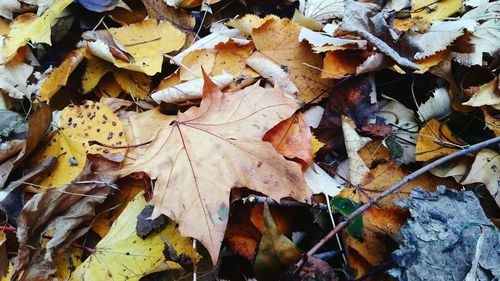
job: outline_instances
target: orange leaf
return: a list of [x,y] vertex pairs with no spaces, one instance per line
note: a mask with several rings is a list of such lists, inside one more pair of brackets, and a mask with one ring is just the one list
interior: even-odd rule
[[270,130],[264,135],[263,140],[271,143],[281,155],[293,160],[296,159],[301,165],[304,172],[312,162],[312,134],[309,126],[305,121],[302,113],[298,112],[288,119],[282,121]]

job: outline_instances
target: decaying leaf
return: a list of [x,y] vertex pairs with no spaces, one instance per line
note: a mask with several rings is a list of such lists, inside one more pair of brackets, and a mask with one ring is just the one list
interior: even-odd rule
[[138,280],[142,277],[148,274],[160,271],[181,269],[180,265],[171,261],[167,261],[163,253],[165,248],[165,244],[162,238],[166,239],[179,255],[183,254],[190,258],[194,265],[202,258],[192,247],[191,239],[181,236],[174,221],[169,221],[168,225],[160,232],[143,239],[137,235],[135,226],[137,222],[137,217],[147,205],[147,203],[144,198],[144,193],[140,191],[128,205],[117,219],[107,234],[95,247],[95,252],[88,257],[73,273],[70,280],[104,280],[109,278],[123,280]]
[[111,146],[117,146],[122,147],[127,145],[121,122],[116,116],[108,107],[101,103],[88,101],[84,105],[78,106],[70,106],[66,108],[61,112],[57,126],[47,135],[46,142],[46,146],[35,156],[35,160],[40,161],[46,157],[58,157],[57,163],[53,171],[40,182],[40,185],[50,188],[64,185],[70,182],[79,175],[84,168],[86,155],[90,153],[95,154],[100,154],[107,158],[120,162],[124,159],[125,149],[115,148]]
[[298,90],[297,97],[307,103],[321,98],[334,83],[320,78],[317,68],[321,68],[322,64],[322,59],[320,55],[313,53],[310,46],[305,42],[299,42],[298,39],[301,27],[297,24],[287,19],[280,19],[270,18],[259,27],[252,31],[252,38],[256,48],[259,52],[279,65],[284,69],[290,79],[294,83]]
[[205,81],[203,97],[200,107],[192,107],[179,115],[171,125],[165,125],[140,159],[131,166],[123,168],[123,174],[144,171],[153,179],[157,179],[152,200],[155,207],[152,217],[164,214],[177,221],[182,235],[197,238],[208,250],[215,264],[217,260],[227,221],[229,210],[229,194],[232,187],[246,187],[261,192],[278,201],[283,197],[290,196],[300,201],[309,201],[310,192],[305,183],[298,164],[287,160],[276,152],[272,145],[261,140],[265,132],[278,123],[291,115],[297,108],[297,101],[284,96],[278,89],[265,89],[255,85],[234,93],[222,93],[212,81],[205,75]]
[[383,53],[392,58],[399,65],[408,69],[417,70],[419,67],[404,56],[403,52],[398,52],[401,45],[406,44],[405,48],[412,47],[406,42],[401,42],[402,40],[390,24],[393,20],[394,16],[394,12],[380,11],[380,8],[376,4],[351,1],[347,1],[342,22],[342,31],[351,32],[357,34],[371,43],[379,49]]
[[281,233],[274,222],[268,207],[266,203],[264,206],[264,228],[262,231],[262,238],[257,251],[257,255],[255,259],[255,273],[258,280],[277,280],[281,274],[282,274],[301,257],[302,253],[293,242]]
[[[95,215],[95,206],[103,202],[112,189],[111,185],[117,176],[97,172],[105,170],[113,170],[118,168],[118,164],[98,156],[88,156],[85,167],[80,175],[72,183],[57,189],[50,189],[34,196],[28,201],[21,212],[18,222],[17,236],[20,244],[18,252],[18,258],[16,262],[14,276],[19,277],[23,280],[45,280],[50,275],[55,273],[54,259],[74,241],[86,233],[90,227],[90,222]],[[49,229],[53,229],[52,237],[45,246],[45,254],[42,253],[41,242],[42,237]]]
[[477,155],[467,176],[461,184],[466,184],[477,183],[479,182],[484,184],[499,207],[500,207],[500,171],[499,173],[500,165],[500,154],[491,149],[485,148],[480,151]]
[[291,160],[297,159],[301,165],[304,172],[312,162],[312,144],[311,139],[312,137],[309,125],[305,121],[302,113],[298,112],[291,117],[279,123],[267,132],[264,135],[263,140],[272,143],[279,153]]

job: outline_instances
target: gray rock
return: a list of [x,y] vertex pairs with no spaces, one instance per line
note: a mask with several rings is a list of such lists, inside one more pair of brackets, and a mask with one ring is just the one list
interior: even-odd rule
[[[401,229],[402,243],[399,250],[394,251],[392,255],[397,265],[394,269],[389,270],[389,274],[401,281],[433,280],[435,281],[466,280],[466,276],[471,277],[473,281],[500,280],[500,234],[498,230],[486,216],[474,192],[449,190],[439,186],[438,193],[431,193],[419,188],[415,189],[407,200],[398,202],[399,205],[409,209],[412,217]],[[479,237],[483,235],[482,241],[478,243]]]

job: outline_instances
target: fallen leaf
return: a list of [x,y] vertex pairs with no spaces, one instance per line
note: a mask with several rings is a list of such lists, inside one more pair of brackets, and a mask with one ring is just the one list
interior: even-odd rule
[[494,114],[494,113],[493,109],[490,109],[486,107],[482,107],[482,111],[483,111],[485,117],[484,118],[486,126],[492,130],[496,136],[500,136],[500,118],[498,114]]
[[92,141],[109,146],[126,146],[127,142],[123,133],[123,128],[121,122],[109,108],[101,103],[88,101],[84,105],[78,106],[70,106],[61,111],[58,123],[56,128],[47,135],[47,145],[33,157],[35,162],[48,157],[58,157],[57,164],[52,172],[41,180],[40,185],[49,188],[61,186],[70,182],[80,174],[84,168],[86,156],[88,154],[100,154],[107,158],[119,162],[124,159],[125,149],[103,147],[99,145],[91,145]]
[[352,120],[347,117],[343,116],[342,119],[342,130],[343,132],[345,145],[348,157],[349,165],[349,180],[352,184],[357,185],[361,183],[362,179],[370,170],[366,165],[359,155],[358,152],[361,148],[371,141],[371,139],[366,137],[361,137],[355,130],[355,126]]
[[330,281],[337,281],[339,280],[335,271],[328,263],[316,257],[312,256],[306,256],[304,263],[301,267],[300,271],[297,274],[292,268],[292,272],[289,272],[290,276],[285,276],[280,280],[293,281],[319,280]]
[[[74,182],[57,189],[49,189],[42,193],[34,195],[25,205],[18,220],[17,236],[20,244],[14,274],[15,278],[19,277],[23,280],[45,280],[50,275],[55,273],[54,258],[63,251],[74,241],[86,233],[90,227],[89,223],[95,216],[94,210],[95,206],[103,202],[112,189],[111,185],[117,176],[96,172],[106,170],[113,170],[118,168],[118,164],[98,156],[89,156],[82,173],[76,178]],[[42,256],[41,245],[42,236],[51,228],[55,228],[51,239],[47,243],[45,247],[45,256]]]
[[484,184],[499,207],[500,207],[500,174],[498,170],[500,166],[500,157],[499,153],[491,149],[485,148],[480,150],[475,159],[466,178],[462,182],[462,184],[470,184],[479,182]]
[[81,258],[81,249],[75,248],[77,247],[72,247],[60,254],[55,257],[54,262],[56,269],[54,276],[60,280],[69,280],[70,276],[77,266],[78,266],[82,263]]
[[[191,80],[186,82],[165,88],[151,94],[151,98],[158,103],[164,102],[171,103],[179,102],[188,100],[193,99],[197,99],[202,98],[203,92],[203,81],[202,77],[197,79]],[[218,88],[222,89],[232,83],[234,79],[233,75],[226,73],[221,74],[210,78],[215,84]]]
[[279,231],[272,217],[267,204],[265,203],[263,213],[265,225],[262,232],[262,236],[256,256],[254,269],[255,275],[258,280],[278,280],[281,274],[282,274],[301,257],[302,253],[292,241],[291,241]]
[[148,75],[152,75],[161,71],[161,67],[163,60],[163,54],[178,50],[184,45],[186,36],[168,21],[144,20],[143,22],[129,25],[119,28],[110,28],[109,31],[115,40],[124,47],[124,50],[128,52],[134,60],[134,65],[140,69],[130,69],[133,70],[138,70],[142,71]]
[[50,100],[57,92],[62,86],[66,85],[68,79],[70,75],[80,63],[86,55],[87,50],[84,48],[80,48],[71,52],[58,67],[52,70],[46,79],[41,86],[39,93],[40,97],[40,101],[50,102]]
[[[361,206],[361,204],[352,200],[348,198],[344,198],[337,196],[331,200],[331,204],[332,208],[338,212],[344,217],[348,216]],[[364,240],[363,229],[363,216],[358,216],[351,221],[347,226],[347,233],[352,237],[358,240],[362,241]]]
[[490,105],[499,111],[500,107],[500,95],[499,80],[497,76],[496,78],[485,84],[480,86],[478,90],[474,94],[471,99],[462,104],[469,106],[477,107],[485,105]]
[[31,43],[44,43],[51,44],[51,25],[55,23],[59,14],[70,4],[74,1],[72,0],[55,0],[53,4],[39,17],[30,13],[24,13],[15,18],[10,27],[10,31],[7,37],[3,41],[3,47],[1,50],[1,56],[4,63],[12,59],[15,55],[18,49],[31,41]]
[[[342,30],[346,32],[351,32],[357,34],[371,43],[383,53],[392,58],[399,65],[408,69],[417,70],[418,66],[407,58],[402,56],[403,52],[399,50],[404,44],[406,49],[410,49],[412,46],[402,40],[397,32],[392,27],[392,23],[394,16],[394,12],[380,11],[380,7],[374,4],[351,1],[347,1],[342,21]],[[408,52],[408,50],[403,51]]]
[[82,5],[85,9],[96,12],[102,12],[112,10],[116,7],[127,7],[122,0],[76,0],[78,3]]
[[333,0],[323,1],[325,0],[299,0],[299,10],[305,17],[310,18],[316,20],[320,22],[325,22],[329,21],[334,18],[340,18],[344,12],[345,6],[345,1]]
[[385,141],[385,145],[389,148],[390,151],[394,151],[394,149],[401,149],[402,153],[400,156],[401,160],[405,165],[416,161],[415,151],[417,146],[415,145],[419,130],[419,127],[413,111],[407,108],[400,103],[394,100],[393,100],[379,109],[375,116],[385,119],[385,123],[391,125],[393,128],[393,134],[394,138],[389,140],[394,142],[393,146],[397,146],[397,148],[393,148],[388,144],[388,140]]
[[45,136],[48,128],[52,120],[52,116],[51,109],[47,106],[41,105],[33,114],[30,118],[28,124],[28,128],[26,140],[25,144],[23,148],[16,158],[11,158],[4,162],[0,164],[0,186],[3,187],[13,170],[22,165],[26,159],[38,146]]
[[108,197],[104,203],[100,205],[96,211],[98,215],[96,219],[92,222],[92,228],[100,237],[104,237],[109,231],[113,223],[119,216],[123,211],[127,205],[127,203],[133,199],[136,195],[143,190],[142,182],[139,181],[126,178],[118,181],[117,184],[119,190],[116,191],[114,196]]
[[166,115],[160,112],[160,108],[158,106],[157,108],[133,115],[123,121],[125,136],[131,147],[127,150],[127,156],[124,161],[124,166],[125,166],[143,157],[149,145],[148,143],[155,139],[156,136],[161,129],[175,120],[176,116],[170,115]]
[[185,8],[191,8],[198,7],[204,5],[209,5],[214,4],[220,1],[221,0],[209,0],[205,1],[201,0],[164,0],[169,6]]
[[35,91],[35,85],[31,84],[28,84],[28,79],[33,72],[34,67],[21,61],[19,62],[14,60],[0,66],[0,89],[8,93],[11,97],[16,99],[31,98],[31,96]]
[[[474,49],[473,52],[469,53],[454,52],[453,57],[461,64],[466,66],[479,65],[483,65],[483,54],[486,53],[492,55],[498,52],[499,50],[498,44],[496,44],[500,38],[499,24],[497,20],[492,19],[483,23],[476,27],[468,43],[473,45]],[[467,14],[463,16],[466,17]]]
[[313,53],[310,46],[305,42],[298,42],[298,36],[302,27],[288,19],[280,19],[270,18],[259,27],[253,30],[252,37],[256,49],[266,57],[270,59],[282,67],[296,86],[298,90],[297,97],[306,103],[321,99],[327,91],[333,85],[332,81],[320,79],[318,70],[322,65],[322,59],[320,55]]
[[5,0],[0,6],[0,16],[12,20],[13,18],[13,12],[17,10],[21,7],[20,3],[16,0]]
[[116,279],[137,280],[151,273],[166,270],[174,270],[181,269],[181,266],[175,262],[167,261],[163,253],[166,245],[161,238],[166,238],[177,253],[186,255],[196,264],[201,258],[192,247],[191,239],[182,237],[178,230],[174,221],[169,221],[168,225],[160,232],[143,239],[136,234],[137,217],[147,205],[147,203],[144,198],[144,193],[140,192],[129,203],[115,222],[106,236],[96,245],[95,250],[73,273],[70,280],[104,280],[109,278]]
[[462,142],[455,137],[447,125],[441,123],[434,119],[430,119],[426,124],[419,132],[417,139],[416,150],[415,152],[417,161],[426,161],[450,154],[459,150],[462,144]]
[[340,50],[336,51],[331,51],[327,52],[323,62],[323,72],[321,72],[321,77],[326,78],[341,79],[351,75],[355,75],[358,67],[366,60],[368,56],[363,56],[363,53],[369,54],[369,52],[363,52],[355,50]]
[[[307,201],[311,194],[304,181],[298,164],[287,160],[276,152],[272,145],[261,140],[267,130],[293,113],[297,108],[296,101],[286,97],[277,89],[266,89],[254,85],[237,92],[222,93],[212,81],[205,75],[204,95],[200,107],[192,107],[179,115],[171,125],[165,125],[147,149],[144,155],[131,166],[124,168],[123,174],[144,171],[153,179],[157,179],[152,200],[155,206],[152,217],[164,214],[176,220],[182,235],[197,238],[208,250],[215,265],[228,219],[229,207],[229,194],[232,187],[246,187],[265,194],[278,201],[283,197],[291,196],[300,201]],[[219,169],[224,169],[225,176],[221,179]],[[227,173],[226,167],[232,167],[232,172]],[[231,108],[230,112],[223,109]]]
[[432,22],[436,22],[440,20],[444,19],[458,12],[462,4],[462,0],[445,0],[437,2],[430,0],[416,0],[412,1],[411,12],[411,17],[420,17]]
[[420,105],[418,109],[420,121],[426,121],[434,118],[439,119],[444,117],[451,113],[451,101],[449,96],[447,87],[441,87],[436,89],[432,92],[432,96],[425,102]]
[[205,72],[211,73],[213,68],[215,64],[216,53],[210,50],[204,49],[192,51],[183,58],[182,63],[185,67],[181,67],[179,71],[180,79],[182,81],[186,81],[203,77],[202,76],[202,67]]
[[314,194],[318,194],[322,193],[331,197],[336,196],[343,188],[343,183],[333,178],[327,173],[319,166],[313,162],[313,165],[311,166],[305,171],[304,176],[306,182]]
[[410,36],[410,40],[416,44],[422,50],[415,54],[415,58],[420,60],[436,54],[437,53],[443,51],[449,47],[456,39],[465,34],[466,31],[474,31],[477,24],[474,20],[459,20],[457,21],[437,22],[431,25],[431,26],[424,34],[415,34]]
[[305,121],[303,116],[300,112],[282,121],[265,133],[262,139],[271,143],[281,155],[282,155],[301,164],[303,172],[312,164],[312,143],[311,141],[312,137],[309,125]]

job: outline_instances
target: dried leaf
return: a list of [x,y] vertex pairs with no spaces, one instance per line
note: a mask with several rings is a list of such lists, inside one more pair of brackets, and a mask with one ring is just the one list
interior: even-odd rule
[[461,145],[461,141],[454,137],[450,129],[446,124],[442,124],[435,119],[431,119],[426,124],[419,132],[417,139],[416,152],[415,151],[417,161],[427,161],[432,159],[450,154],[459,150]]
[[370,170],[366,165],[359,155],[358,152],[361,148],[372,140],[369,138],[359,136],[355,130],[355,126],[352,121],[348,117],[342,116],[342,130],[343,132],[345,145],[347,152],[349,164],[349,179],[352,184],[357,185],[361,183],[362,179]]
[[500,171],[499,173],[500,165],[500,157],[499,153],[491,149],[487,148],[480,150],[475,159],[470,170],[462,184],[470,184],[479,182],[484,184],[499,207],[500,207]]
[[490,105],[497,109],[500,109],[500,95],[499,80],[497,76],[496,78],[485,84],[480,87],[474,94],[471,99],[462,104],[469,106],[477,107],[485,105]]
[[[18,221],[17,235],[20,245],[14,275],[22,280],[45,280],[51,274],[55,273],[54,258],[63,251],[74,241],[86,233],[90,227],[90,222],[95,216],[95,206],[103,202],[112,189],[110,185],[114,182],[116,176],[95,172],[106,170],[113,170],[118,168],[118,164],[98,156],[89,156],[84,169],[74,182],[58,189],[50,189],[34,196],[27,202],[22,211]],[[51,239],[47,243],[45,247],[45,256],[42,256],[41,247],[42,236],[51,228],[55,228]]]
[[[171,125],[165,125],[147,149],[144,155],[131,166],[124,168],[123,173],[144,171],[153,179],[157,179],[154,191],[153,200],[155,207],[152,217],[164,214],[176,220],[183,235],[197,238],[208,250],[214,263],[217,261],[221,243],[227,223],[229,210],[229,195],[231,188],[244,186],[265,194],[278,201],[284,196],[291,196],[300,201],[307,201],[311,194],[304,181],[298,164],[284,159],[269,143],[260,141],[266,131],[280,121],[292,114],[297,108],[297,102],[286,97],[277,89],[264,89],[255,84],[241,91],[230,93],[221,93],[213,82],[205,75],[204,95],[200,107],[192,107],[179,115]],[[232,167],[231,173],[226,171],[227,167]],[[221,179],[220,174],[226,175]]]
[[58,16],[67,6],[73,2],[73,0],[55,0],[53,4],[39,17],[33,14],[25,13],[15,18],[11,25],[9,34],[3,41],[3,47],[1,50],[1,59],[4,63],[12,59],[15,55],[18,49],[31,41],[31,43],[44,43],[51,44],[51,26],[56,21]]
[[4,162],[0,164],[0,186],[4,186],[8,178],[14,169],[22,165],[27,157],[31,154],[43,139],[50,124],[52,119],[51,109],[47,106],[42,105],[42,106],[38,108],[30,118],[28,124],[28,130],[25,144],[23,148],[16,158],[11,158]]
[[262,238],[257,251],[257,255],[255,259],[255,275],[258,280],[277,280],[281,274],[282,274],[301,257],[302,253],[293,242],[281,233],[274,222],[268,207],[265,203],[263,213],[265,225],[262,234]]
[[117,185],[119,189],[116,191],[114,196],[107,198],[103,204],[100,204],[96,212],[100,215],[92,222],[92,228],[99,236],[104,237],[109,231],[113,223],[119,216],[123,211],[127,205],[127,203],[133,199],[138,193],[144,189],[142,183],[135,180],[129,179],[128,178],[118,181]]
[[11,97],[16,99],[31,98],[31,96],[35,91],[35,86],[32,84],[28,84],[28,79],[32,74],[34,69],[33,66],[27,64],[21,61],[13,60],[3,65],[0,65],[0,89],[8,93]]
[[98,145],[90,145],[95,142],[109,146],[126,146],[127,142],[123,134],[123,130],[121,122],[109,108],[101,103],[88,101],[84,105],[67,107],[61,112],[57,128],[52,131],[46,138],[47,144],[35,157],[35,162],[50,156],[58,157],[57,163],[53,171],[40,182],[40,185],[50,188],[61,186],[70,182],[80,174],[84,168],[86,156],[88,154],[100,154],[109,159],[113,159],[119,162],[124,159],[125,149],[111,148]]
[[166,238],[173,247],[177,253],[186,255],[196,264],[201,258],[192,247],[191,239],[181,236],[174,221],[169,221],[168,225],[160,232],[143,239],[136,234],[137,215],[148,205],[144,198],[144,193],[140,192],[135,197],[127,206],[115,222],[108,233],[95,247],[96,251],[87,258],[73,273],[70,280],[104,280],[109,278],[114,279],[138,280],[148,274],[164,270],[171,270],[182,269],[179,264],[166,260],[163,253],[165,246],[162,237]]
[[48,103],[50,100],[57,92],[62,86],[66,85],[68,79],[70,75],[80,63],[86,55],[87,50],[84,48],[80,48],[71,52],[57,68],[53,69],[48,76],[44,81],[39,91],[40,101],[44,101]]
[[437,2],[430,0],[417,0],[412,2],[411,13],[411,17],[419,18],[423,18],[427,20],[432,22],[441,20],[446,18],[458,12],[462,4],[462,0],[445,0]]
[[253,30],[252,37],[254,43],[257,50],[265,56],[272,60],[286,71],[290,78],[296,86],[298,90],[297,97],[307,103],[315,100],[319,100],[333,84],[331,81],[320,79],[318,71],[313,67],[321,68],[322,64],[322,60],[321,56],[312,52],[311,48],[307,43],[298,41],[298,37],[301,29],[299,25],[287,19],[279,19],[271,18],[259,27]]
[[280,154],[291,160],[295,160],[301,164],[303,172],[312,164],[312,143],[311,141],[312,137],[309,125],[305,121],[303,115],[299,112],[289,118],[282,121],[265,133],[262,140],[272,143],[273,145]]
[[11,20],[13,19],[13,12],[15,11],[21,7],[20,3],[16,0],[4,0],[2,4],[0,6],[0,16],[4,17]]
[[[350,0],[346,2],[346,6],[342,20],[342,30],[346,32],[351,32],[357,34],[371,43],[383,53],[392,58],[399,65],[408,69],[417,70],[418,66],[407,58],[403,57],[399,49],[405,42],[401,42],[402,40],[392,26],[394,16],[394,12],[381,11],[377,5],[369,3],[356,2]],[[412,46],[404,46],[407,48]]]

